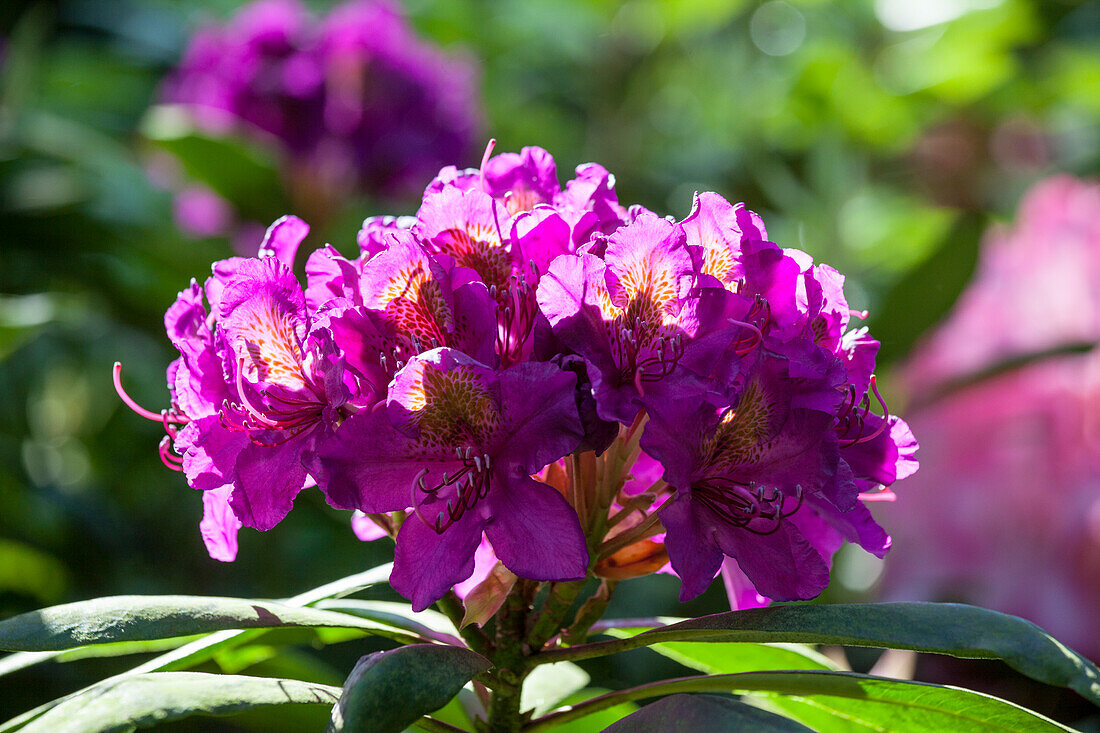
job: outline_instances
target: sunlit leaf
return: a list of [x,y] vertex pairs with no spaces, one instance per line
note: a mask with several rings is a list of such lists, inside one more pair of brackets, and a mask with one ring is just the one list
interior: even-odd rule
[[169,672],[111,678],[67,698],[55,707],[21,729],[30,733],[106,733],[110,731],[127,731],[196,715],[226,715],[260,706],[295,704],[331,705],[339,698],[340,688],[295,680],[186,672]]
[[[681,642],[652,644],[649,649],[689,668],[709,674],[732,673],[750,671],[808,669],[837,670],[837,666],[826,657],[807,646],[798,644],[766,644],[723,642],[704,644]],[[628,638],[637,634],[620,629],[608,630],[607,634],[621,638]]]
[[[804,702],[829,713],[818,716],[809,724],[819,731],[875,730],[880,731],[983,733],[1001,732],[1060,733],[1071,730],[1037,713],[988,695],[958,688],[875,677],[848,672],[819,671],[755,672],[682,678],[648,684],[594,698],[569,710],[554,713],[536,721],[528,730],[532,732],[555,729],[561,723],[583,719],[587,715],[628,701],[687,692],[721,692],[743,694],[767,693],[764,697],[780,696]],[[864,727],[850,727],[852,719],[864,723]],[[837,727],[819,726],[823,721]]]
[[584,688],[590,680],[589,675],[577,665],[567,662],[537,667],[525,678],[522,690],[520,708],[521,712],[533,709],[535,716],[541,715],[555,708],[561,701]]

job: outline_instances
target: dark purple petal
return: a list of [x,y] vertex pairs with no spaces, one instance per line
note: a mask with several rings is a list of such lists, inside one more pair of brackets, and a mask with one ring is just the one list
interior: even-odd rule
[[576,376],[550,363],[527,362],[514,366],[500,373],[499,384],[502,414],[501,430],[503,441],[498,448],[498,460],[522,466],[526,474],[534,474],[550,463],[573,451],[584,436],[575,400]]
[[714,538],[724,554],[734,558],[761,595],[779,601],[804,600],[818,596],[829,583],[829,568],[824,559],[791,522],[782,521],[775,532],[764,535],[718,522],[714,524]]
[[475,552],[482,538],[482,520],[473,512],[469,512],[441,533],[429,527],[415,515],[408,516],[398,533],[394,564],[390,579],[393,588],[410,600],[414,611],[421,611],[443,596],[450,588],[471,576],[475,566]]
[[[487,501],[491,503],[492,518],[485,524],[485,532],[497,556],[509,570],[519,576],[535,580],[582,580],[586,575],[589,558],[584,536],[576,513],[555,489],[514,470],[511,475],[499,479],[504,485],[496,486]],[[493,478],[503,474],[499,470]]]
[[330,504],[335,507],[375,513],[407,509],[414,505],[414,488],[417,477],[427,469],[427,481],[434,485],[445,472],[454,473],[461,465],[453,460],[453,453],[446,448],[433,451],[394,428],[384,412],[363,411],[346,419],[332,436],[325,437],[314,452],[306,457],[307,465]]
[[675,500],[666,503],[659,511],[660,520],[666,530],[665,544],[672,567],[681,580],[680,601],[684,602],[696,597],[707,589],[721,568],[723,554],[714,543],[712,531],[697,513],[687,492],[678,494]]

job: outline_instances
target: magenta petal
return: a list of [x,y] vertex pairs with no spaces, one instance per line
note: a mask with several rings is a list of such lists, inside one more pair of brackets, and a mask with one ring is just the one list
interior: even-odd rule
[[455,473],[461,464],[437,460],[416,441],[395,429],[383,411],[375,412],[363,411],[345,420],[331,437],[324,438],[314,454],[305,459],[332,507],[376,513],[406,509],[413,505],[413,486],[419,474],[427,468],[430,472],[428,480],[445,472]]
[[571,253],[573,248],[571,227],[562,216],[551,207],[537,206],[532,211],[521,214],[512,221],[512,238],[519,246],[521,262],[536,269],[537,273],[546,273],[551,262],[558,256]]
[[179,431],[174,442],[175,451],[182,457],[183,470],[189,485],[194,489],[209,491],[231,483],[235,463],[240,452],[250,444],[246,435],[225,429],[220,423],[217,415],[211,415],[191,422]]
[[337,299],[346,299],[355,305],[362,305],[362,299],[359,283],[362,261],[350,261],[344,258],[329,244],[310,253],[305,266],[307,285],[305,292],[305,300],[310,313],[317,313],[328,303]]
[[536,580],[582,580],[586,575],[589,558],[584,536],[576,513],[556,490],[522,474],[507,477],[507,485],[499,485],[486,500],[491,502],[492,519],[485,525],[485,532],[497,556],[509,570],[521,577]]
[[307,436],[299,436],[274,447],[269,447],[249,444],[240,453],[237,459],[234,486],[230,502],[235,514],[240,518],[243,524],[264,531],[269,530],[285,517],[292,507],[293,500],[303,487],[306,477],[306,471],[301,462],[301,456]]
[[355,511],[352,516],[350,522],[354,535],[361,541],[367,542],[376,540],[387,536],[386,531],[361,511]]
[[231,485],[203,492],[204,514],[199,526],[203,541],[211,558],[224,562],[231,562],[235,559],[238,549],[237,535],[242,524],[233,512],[229,503],[229,497],[232,490]]
[[192,358],[204,350],[212,340],[211,330],[206,321],[207,314],[203,302],[203,291],[196,281],[192,280],[190,286],[179,293],[177,299],[165,314],[164,323],[167,334],[172,343],[185,357]]
[[474,512],[469,512],[441,533],[437,533],[414,515],[408,516],[397,536],[394,565],[389,581],[395,590],[410,600],[414,611],[421,611],[443,596],[451,587],[470,577],[475,568],[474,555],[482,536],[481,521]]
[[498,560],[488,539],[483,537],[475,553],[474,559],[475,563],[473,572],[467,579],[455,585],[454,589],[459,598],[464,599],[479,585],[488,578],[492,571],[496,567]]
[[733,558],[726,557],[723,562],[721,572],[724,584],[730,604],[731,610],[741,610],[764,607],[770,604],[772,600],[760,594]]
[[308,234],[310,229],[309,225],[296,216],[286,215],[275,221],[267,230],[260,246],[258,254],[258,258],[274,257],[288,267],[293,267],[296,254],[299,246]]
[[606,265],[597,257],[590,255],[562,255],[552,262],[547,273],[541,278],[536,295],[540,310],[548,320],[556,337],[583,356],[601,372],[611,372],[617,370],[611,355],[611,346],[599,305],[602,285],[605,277]]
[[693,509],[689,493],[680,493],[675,500],[666,503],[659,511],[660,520],[666,530],[665,544],[672,567],[681,580],[679,600],[683,602],[694,598],[707,589],[720,569],[722,561],[722,553],[711,541],[710,532],[699,519]]

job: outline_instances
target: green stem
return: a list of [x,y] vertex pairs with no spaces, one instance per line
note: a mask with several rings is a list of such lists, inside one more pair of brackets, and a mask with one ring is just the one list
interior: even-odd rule
[[605,612],[616,587],[618,581],[604,579],[597,592],[587,599],[582,605],[575,616],[573,624],[563,633],[563,641],[570,645],[583,643],[592,625],[598,621]]
[[494,651],[492,643],[482,629],[472,624],[462,627],[462,621],[464,617],[464,610],[461,601],[452,590],[442,597],[436,604],[440,611],[448,617],[470,649],[491,659]]
[[560,631],[564,620],[574,601],[585,585],[584,581],[553,583],[545,602],[535,621],[527,635],[526,643],[536,659],[545,643]]
[[524,644],[524,638],[534,585],[529,581],[520,578],[513,587],[496,617],[497,631],[493,660],[497,684],[492,693],[489,710],[488,729],[494,733],[514,733],[520,730],[523,721],[520,712],[520,704],[522,683],[527,671],[527,660]]
[[546,650],[531,659],[533,665],[547,664],[562,661],[572,661],[605,656],[646,646],[664,639],[654,640],[640,635],[627,638],[581,644],[575,646]]

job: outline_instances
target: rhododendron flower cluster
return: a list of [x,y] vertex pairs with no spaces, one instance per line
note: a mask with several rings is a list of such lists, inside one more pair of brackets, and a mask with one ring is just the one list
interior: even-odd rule
[[[260,0],[243,7],[228,23],[204,27],[193,37],[180,64],[162,87],[161,102],[180,106],[204,132],[242,134],[278,152],[292,201],[312,209],[324,209],[324,199],[346,197],[349,188],[377,195],[411,194],[444,163],[464,157],[470,152],[481,123],[475,66],[468,60],[447,54],[416,37],[398,6],[386,0],[350,0],[317,19],[296,0]],[[207,236],[223,229],[233,204],[200,187],[183,190],[177,203],[177,217],[187,230]]]
[[758,596],[783,600],[811,598],[827,586],[832,553],[846,539],[881,557],[891,542],[861,501],[915,470],[915,442],[905,423],[885,410],[872,376],[878,343],[852,323],[840,273],[800,252],[770,243],[761,218],[713,193],[698,194],[683,222],[618,203],[611,174],[597,164],[581,165],[563,188],[550,153],[536,147],[490,157],[491,145],[479,169],[444,168],[427,188],[416,217],[367,219],[358,237],[359,255],[349,260],[329,245],[308,255],[304,289],[292,268],[308,227],[292,216],[271,226],[256,257],[215,262],[211,277],[184,290],[165,316],[168,333],[181,355],[167,371],[173,406],[162,414],[144,413],[167,427],[161,455],[205,495],[204,535],[214,557],[231,559],[239,526],[269,530],[286,515],[299,491],[315,484],[333,507],[355,511],[359,532],[368,520],[397,541],[391,583],[420,610],[459,586],[501,569],[494,580],[568,581],[594,574],[616,579],[655,571],[668,562],[687,600],[703,591],[726,565],[727,581]]

